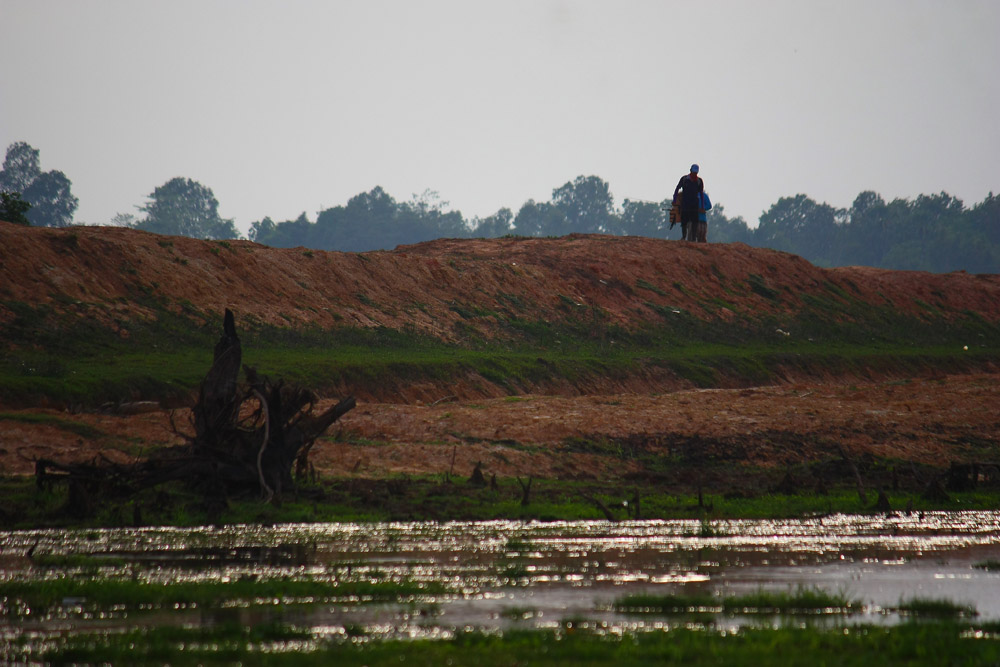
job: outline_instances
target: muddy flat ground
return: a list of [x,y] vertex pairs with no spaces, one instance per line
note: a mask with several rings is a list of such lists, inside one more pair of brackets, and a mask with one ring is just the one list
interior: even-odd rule
[[[653,395],[628,394],[574,397],[532,395],[470,401],[444,400],[432,405],[359,402],[311,451],[311,460],[319,474],[377,476],[389,474],[451,473],[466,477],[479,461],[486,473],[572,479],[615,480],[643,465],[628,452],[673,456],[682,446],[687,455],[702,454],[708,459],[762,467],[777,466],[839,457],[838,445],[853,456],[872,456],[946,467],[951,460],[994,460],[1000,423],[1000,374],[985,373],[875,382],[849,381],[791,384],[740,389],[690,390]],[[0,469],[5,474],[32,474],[35,459],[42,457],[65,462],[104,456],[119,461],[133,460],[154,448],[184,443],[183,433],[191,434],[190,410],[156,411],[129,416],[40,410],[0,410]]]

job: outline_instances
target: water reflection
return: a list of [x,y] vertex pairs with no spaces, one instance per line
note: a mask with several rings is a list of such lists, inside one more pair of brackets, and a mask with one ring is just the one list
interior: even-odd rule
[[290,579],[344,585],[353,582],[411,582],[442,593],[412,594],[393,604],[365,604],[356,595],[292,601],[306,604],[289,605],[280,600],[234,600],[215,609],[184,608],[137,611],[125,608],[93,610],[84,600],[68,602],[42,618],[20,615],[11,601],[5,601],[0,629],[6,641],[30,633],[62,632],[89,627],[119,628],[154,623],[215,624],[234,621],[245,625],[276,620],[311,629],[315,638],[355,633],[364,636],[445,636],[463,629],[551,628],[585,622],[613,633],[707,622],[731,628],[747,622],[781,623],[785,620],[698,614],[692,617],[634,617],[612,611],[612,601],[629,593],[707,591],[717,595],[811,587],[844,594],[865,604],[861,622],[894,622],[896,617],[882,612],[910,596],[945,598],[977,608],[982,619],[1000,619],[1000,601],[993,594],[1000,575],[973,567],[977,562],[1000,559],[1000,512],[966,512],[887,517],[830,516],[805,520],[712,522],[710,532],[698,521],[558,522],[428,522],[90,530],[47,530],[0,533],[0,581],[16,581],[65,577],[117,579],[154,583]]

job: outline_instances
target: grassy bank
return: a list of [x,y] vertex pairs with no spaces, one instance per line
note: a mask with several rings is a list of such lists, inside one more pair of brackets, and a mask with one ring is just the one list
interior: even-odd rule
[[[966,350],[959,344],[910,343],[748,339],[740,344],[672,338],[670,331],[650,331],[640,334],[611,333],[599,340],[568,329],[559,335],[550,331],[529,340],[501,343],[478,340],[468,345],[456,345],[392,330],[288,331],[272,330],[243,333],[243,361],[265,375],[284,378],[328,395],[354,394],[390,401],[410,384],[429,383],[440,387],[444,396],[457,381],[488,396],[498,390],[508,394],[541,393],[552,387],[612,386],[637,377],[655,392],[683,386],[714,387],[770,384],[790,371],[800,377],[860,376],[911,377],[940,372],[964,372],[1000,365],[1000,345],[978,345]],[[151,332],[126,340],[98,336],[56,346],[18,346],[0,359],[0,401],[9,406],[43,405],[93,407],[109,402],[156,400],[175,405],[187,404],[212,362],[215,332],[203,328],[175,338]]]
[[[68,526],[123,527],[147,525],[193,526],[215,524],[336,522],[340,521],[483,520],[502,519],[550,521],[569,520],[692,519],[691,536],[703,537],[725,536],[723,520],[804,518],[832,514],[878,514],[873,493],[863,502],[853,487],[837,486],[822,494],[811,492],[788,494],[765,491],[755,494],[682,491],[672,485],[638,484],[614,485],[550,479],[534,479],[528,504],[523,504],[523,491],[514,479],[500,479],[496,489],[471,486],[461,479],[446,480],[443,475],[417,477],[363,478],[324,478],[301,485],[278,504],[263,504],[258,498],[232,499],[222,506],[177,486],[163,486],[135,493],[118,502],[102,504],[92,515],[81,517],[70,502],[70,490],[58,484],[40,490],[32,477],[0,477],[0,492],[6,500],[0,511],[0,526],[7,529]],[[984,490],[948,494],[947,499],[925,499],[917,490],[886,493],[892,510],[900,514],[908,512],[993,510],[1000,506],[1000,490]]]
[[[789,372],[820,377],[878,374],[905,378],[930,372],[959,372],[1000,365],[1000,327],[971,312],[946,312],[931,308],[918,316],[863,302],[829,285],[827,290],[806,299],[792,311],[733,313],[734,303],[706,299],[700,314],[648,300],[639,310],[634,328],[619,326],[602,309],[562,304],[545,319],[524,319],[517,308],[452,307],[461,317],[448,334],[459,343],[447,343],[404,325],[396,329],[340,326],[330,329],[270,326],[237,313],[237,328],[243,343],[244,361],[266,375],[292,380],[325,394],[347,394],[390,399],[408,384],[432,383],[445,393],[458,378],[474,390],[477,384],[511,394],[541,392],[549,388],[608,386],[638,376],[655,391],[683,386],[712,387],[771,383]],[[109,402],[156,400],[183,405],[211,366],[213,347],[221,331],[221,316],[200,311],[191,302],[169,303],[150,289],[138,285],[124,304],[145,314],[119,317],[113,303],[94,307],[101,318],[80,316],[60,301],[47,305],[0,301],[15,317],[0,325],[0,401],[9,406],[48,405],[90,407]],[[767,294],[777,305],[784,303],[779,294]]]

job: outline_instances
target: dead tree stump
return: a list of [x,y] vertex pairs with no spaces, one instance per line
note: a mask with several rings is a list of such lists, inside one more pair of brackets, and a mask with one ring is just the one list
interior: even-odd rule
[[[179,482],[200,493],[213,504],[230,498],[257,494],[267,502],[279,502],[283,493],[294,487],[292,470],[297,460],[302,466],[315,440],[356,404],[354,397],[348,397],[319,414],[312,413],[318,398],[310,391],[279,380],[275,382],[242,365],[242,349],[232,312],[226,309],[223,323],[223,333],[215,347],[213,363],[201,385],[198,400],[192,411],[194,436],[186,436],[189,444],[160,451],[151,458],[130,464],[118,464],[101,459],[85,464],[64,465],[50,460],[39,460],[36,464],[36,482],[41,487],[65,480],[77,501],[73,503],[88,510],[99,503],[99,499],[120,500],[145,489],[169,482]],[[241,368],[245,371],[246,384],[238,382]]]

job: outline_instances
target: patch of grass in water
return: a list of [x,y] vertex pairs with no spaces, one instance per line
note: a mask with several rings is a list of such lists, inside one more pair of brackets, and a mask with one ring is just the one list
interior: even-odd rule
[[262,664],[272,650],[299,644],[307,646],[312,637],[312,631],[274,621],[249,625],[231,621],[197,628],[167,626],[132,630],[124,633],[72,636],[56,648],[47,650],[42,656],[47,664],[89,663],[94,664],[181,664],[224,663]]
[[647,594],[637,594],[625,596],[615,600],[613,607],[616,611],[632,614],[677,614],[708,610],[722,611],[721,600],[709,593],[678,593],[657,595]]
[[721,537],[725,535],[725,532],[706,518],[702,518],[698,533],[698,537],[706,538]]
[[901,614],[919,617],[929,617],[942,619],[949,618],[962,618],[978,616],[978,612],[974,607],[943,598],[933,598],[915,597],[900,602],[896,610]]
[[852,600],[842,593],[833,594],[814,588],[800,587],[793,591],[781,592],[761,590],[753,593],[719,598],[707,593],[655,595],[642,594],[626,596],[615,601],[614,606],[615,610],[632,613],[673,614],[716,610],[721,612],[733,614],[850,614],[859,612],[863,604],[857,600]]
[[1000,571],[1000,560],[989,559],[987,560],[978,562],[973,565],[974,568],[984,570],[990,572]]
[[859,612],[864,604],[859,600],[852,600],[842,593],[831,593],[815,588],[799,587],[795,591],[779,592],[761,590],[756,592],[724,599],[723,606],[726,611],[733,613],[793,614],[810,613],[849,614]]
[[355,598],[365,601],[394,601],[411,596],[443,592],[443,587],[436,584],[418,584],[413,582],[369,581],[332,582],[317,580],[284,578],[259,580],[253,577],[245,577],[234,581],[180,582],[166,584],[96,578],[84,579],[62,578],[25,581],[8,581],[0,583],[0,598],[8,598],[10,608],[30,609],[32,613],[72,606],[99,609],[106,609],[121,605],[133,610],[155,608],[171,605],[192,605],[200,607],[215,607],[236,600],[248,604],[298,603],[308,601]]
[[515,535],[507,539],[504,545],[504,550],[508,552],[515,552],[519,553],[535,551],[537,549],[536,545],[532,542],[519,536]]
[[82,553],[80,554],[36,554],[31,558],[34,565],[41,568],[62,569],[82,569],[88,571],[95,571],[102,567],[121,567],[127,564],[127,560],[122,558]]

